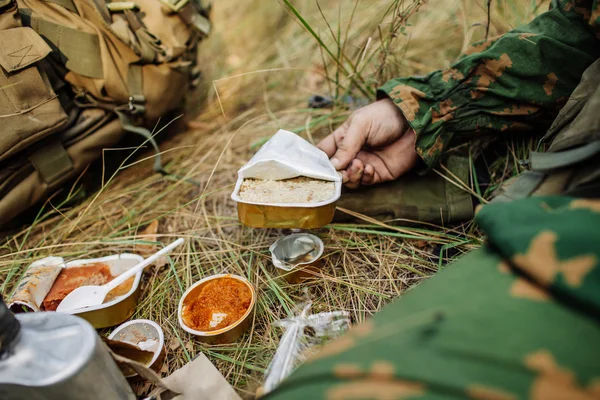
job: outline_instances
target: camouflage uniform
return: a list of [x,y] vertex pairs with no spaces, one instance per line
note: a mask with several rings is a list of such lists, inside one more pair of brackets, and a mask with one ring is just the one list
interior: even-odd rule
[[382,86],[380,95],[388,95],[399,106],[417,135],[417,151],[427,166],[433,166],[452,140],[470,139],[483,133],[501,134],[506,131],[542,132],[547,129],[579,82],[583,73],[600,55],[600,9],[598,0],[553,0],[551,10],[541,15],[528,24],[503,35],[472,46],[463,57],[448,70],[434,72],[424,77],[397,78]]
[[497,203],[484,207],[475,219],[488,236],[488,245],[462,258],[364,323],[355,327],[345,336],[326,345],[318,355],[301,367],[266,399],[271,400],[282,399],[447,399],[454,398],[491,399],[600,399],[600,228],[600,202],[564,197],[533,197],[510,203]]
[[[483,207],[475,220],[488,239],[483,247],[466,255],[342,337],[329,343],[265,399],[438,399],[465,398],[495,400],[514,399],[600,399],[600,200],[561,196],[536,196],[513,201],[509,197]],[[593,149],[578,162],[579,169],[569,181],[547,180],[557,190],[574,193],[599,179],[598,159],[600,139],[600,62],[594,58],[599,49],[592,29],[599,25],[600,9],[595,2],[553,2],[554,8],[523,28],[479,46],[482,52],[465,57],[449,71],[437,72],[425,78],[399,79],[385,86],[405,113],[411,111],[411,123],[417,131],[419,151],[428,165],[436,161],[452,136],[480,129],[501,132],[504,126],[537,129],[548,126],[548,120],[581,78],[581,82],[545,137],[553,139],[549,151],[559,155],[552,162],[573,156],[572,150]],[[546,50],[538,52],[525,46],[532,40]],[[553,178],[563,175],[563,164]]]
[[[388,82],[379,90],[379,98],[390,97],[400,108],[417,135],[417,150],[425,165],[422,171],[435,167],[447,146],[487,135],[500,136],[517,131],[523,134],[542,133],[548,128],[579,82],[583,73],[600,55],[600,2],[596,0],[554,0],[550,10],[529,23],[506,34],[474,45],[448,70],[434,72],[424,77],[397,78]],[[469,219],[474,215],[471,197],[431,171],[423,176],[409,174],[382,186],[362,189],[341,198],[340,206],[384,219],[405,218],[433,222],[449,222]],[[469,159],[455,155],[453,160],[443,162],[462,182],[469,182]],[[339,214],[337,220],[343,220],[345,215]],[[378,201],[364,201],[370,198]]]

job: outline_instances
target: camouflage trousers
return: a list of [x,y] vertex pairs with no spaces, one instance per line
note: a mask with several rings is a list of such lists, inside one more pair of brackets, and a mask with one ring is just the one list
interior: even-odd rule
[[316,399],[440,399],[461,398],[484,399],[599,399],[600,392],[600,201],[582,200],[564,197],[535,197],[514,202],[486,205],[475,218],[487,237],[486,245],[458,260],[342,337],[327,344],[317,356],[303,365],[265,399],[271,400]]
[[[443,178],[432,170],[423,175],[412,172],[404,175],[394,181],[372,186],[361,187],[357,190],[346,190],[338,202],[338,209],[335,216],[335,222],[347,222],[353,220],[353,216],[339,210],[340,208],[349,210],[392,223],[399,221],[405,222],[428,222],[440,224],[466,221],[473,218],[474,208],[473,200],[471,195],[451,181]],[[457,181],[464,182],[469,182],[469,157],[451,155],[445,161],[447,168],[455,176]]]

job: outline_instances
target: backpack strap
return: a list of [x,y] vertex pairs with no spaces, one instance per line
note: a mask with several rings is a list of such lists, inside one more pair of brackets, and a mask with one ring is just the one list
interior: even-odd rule
[[530,156],[530,162],[533,170],[545,171],[550,170],[567,167],[589,159],[600,153],[600,139],[587,144],[567,150],[556,152],[532,152]]
[[494,198],[491,202],[508,202],[529,197],[542,182],[546,176],[546,173],[535,171],[525,171],[518,177],[515,180],[504,192]]
[[68,173],[74,169],[74,165],[72,160],[60,141],[59,140],[55,140],[48,143],[38,149],[29,156],[29,160],[44,182],[51,186],[60,183]]
[[192,27],[202,35],[205,37],[209,35],[211,29],[211,25],[208,16],[210,12],[210,6],[206,7],[203,7],[200,0],[158,0],[178,15],[187,25]]
[[[492,202],[506,202],[524,198],[532,195],[549,175],[558,171],[592,159],[600,153],[600,140],[594,141],[572,149],[555,152],[532,152],[530,158],[529,164],[531,165],[532,170],[526,171],[515,180],[504,192],[493,199]],[[583,186],[564,191],[566,195],[585,197],[597,197],[600,192],[600,183],[592,182]]]
[[121,125],[125,131],[130,133],[134,133],[143,137],[147,143],[148,143],[153,147],[154,151],[154,161],[153,170],[167,176],[167,173],[164,169],[161,158],[160,150],[157,143],[152,134],[147,128],[134,124],[128,112],[123,110],[115,109],[115,112],[119,118]]

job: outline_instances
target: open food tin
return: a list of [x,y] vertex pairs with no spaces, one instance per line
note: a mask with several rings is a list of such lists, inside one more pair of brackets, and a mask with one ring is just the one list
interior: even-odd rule
[[[14,312],[25,311],[39,311],[42,303],[48,294],[62,269],[66,269],[78,267],[91,267],[98,264],[103,264],[107,265],[112,276],[117,276],[128,270],[143,261],[143,257],[133,254],[124,253],[100,258],[75,260],[65,263],[61,257],[50,257],[37,261],[30,266],[12,296],[9,305],[10,309]],[[137,305],[140,293],[140,283],[142,272],[140,272],[122,285],[128,285],[128,289],[114,296],[100,305],[67,311],[67,313],[76,315],[88,321],[96,329],[114,326],[123,322],[132,315]]]
[[[209,343],[220,344],[230,343],[234,342],[247,331],[250,326],[256,301],[256,291],[250,282],[245,278],[237,275],[227,274],[218,274],[203,279],[197,282],[188,289],[183,295],[179,303],[178,310],[178,321],[182,329],[198,337],[201,341]],[[224,327],[214,330],[199,330],[187,324],[185,320],[187,319],[185,314],[188,313],[193,302],[202,294],[205,287],[210,283],[225,278],[229,278],[240,282],[248,288],[249,292],[249,304],[245,312],[238,319]],[[215,311],[214,315],[219,314]]]
[[[236,185],[231,197],[237,202],[239,219],[244,225],[261,228],[277,228],[310,229],[318,228],[330,223],[334,216],[337,202],[341,195],[342,183],[340,175],[335,169],[324,152],[292,132],[280,130],[266,143],[261,148],[247,164],[239,170]],[[333,183],[334,190],[329,199],[313,202],[296,202],[276,203],[266,199],[262,201],[247,201],[241,197],[240,192],[246,179],[277,181],[292,179],[298,177],[304,177]]]
[[323,262],[322,257],[324,250],[324,245],[321,239],[314,235],[306,233],[297,233],[282,237],[275,242],[270,248],[273,264],[280,275],[290,283],[299,283],[308,278],[314,277],[321,267]]
[[[166,354],[164,343],[164,334],[159,325],[150,320],[141,319],[126,322],[118,327],[108,336],[108,339],[119,342],[130,343],[141,350],[153,352],[152,358],[148,360],[134,360],[142,363],[156,372],[159,372],[165,360]],[[131,378],[138,374],[127,366],[119,365],[126,378]]]

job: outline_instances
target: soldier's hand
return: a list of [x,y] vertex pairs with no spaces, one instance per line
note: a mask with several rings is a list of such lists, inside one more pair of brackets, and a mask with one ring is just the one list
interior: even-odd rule
[[348,118],[346,122],[326,138],[318,145],[330,158],[337,170],[342,172],[344,183],[351,188],[355,188],[362,184],[368,185],[393,180],[409,170],[416,164],[418,157],[415,148],[416,137],[403,115],[396,105],[390,99],[384,99],[371,104],[356,111]]

